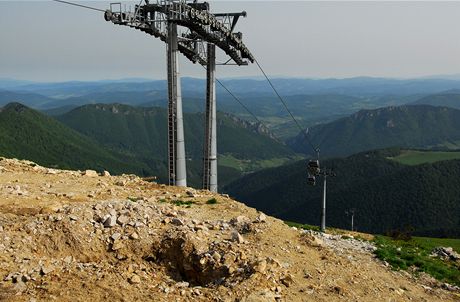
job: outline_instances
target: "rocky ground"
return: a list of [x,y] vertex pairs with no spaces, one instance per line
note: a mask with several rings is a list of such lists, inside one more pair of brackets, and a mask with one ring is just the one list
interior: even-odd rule
[[108,173],[100,175],[93,171],[65,171],[41,167],[31,162],[0,158],[0,300],[11,301],[250,301],[459,301],[459,292],[445,290],[434,280],[426,276],[416,278],[404,272],[395,272],[372,256],[373,245],[368,242],[338,235],[326,235],[290,228],[279,220],[265,215],[225,196],[186,188],[176,188],[144,181],[133,175],[112,176]]

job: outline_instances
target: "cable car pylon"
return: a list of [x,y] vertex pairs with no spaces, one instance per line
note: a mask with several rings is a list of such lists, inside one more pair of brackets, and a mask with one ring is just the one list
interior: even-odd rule
[[203,187],[213,192],[217,192],[217,123],[216,96],[216,79],[215,77],[216,61],[215,53],[216,49],[214,44],[208,43],[207,56],[207,87],[205,111],[205,137],[204,144],[203,167]]
[[307,181],[309,185],[316,186],[316,177],[323,176],[323,190],[321,204],[320,232],[325,232],[326,228],[326,203],[327,183],[327,179],[329,176],[333,177],[337,175],[332,169],[322,168],[320,167],[319,154],[319,148],[314,148],[317,153],[317,160],[309,160],[307,167],[307,174],[308,172]]
[[178,54],[182,53],[185,57],[194,63],[198,63],[206,67],[207,81],[205,112],[205,136],[203,150],[203,188],[214,192],[218,191],[217,174],[217,145],[215,73],[216,69],[216,46],[224,51],[230,58],[226,63],[219,65],[245,65],[256,60],[242,41],[242,33],[234,31],[237,22],[241,16],[246,17],[246,12],[236,13],[211,13],[209,3],[203,2],[180,0],[159,0],[152,4],[147,0],[144,5],[136,5],[134,11],[122,11],[120,3],[112,3],[104,15],[105,20],[118,25],[123,25],[140,30],[164,41],[167,45],[168,99],[168,161],[169,185],[187,186],[186,159],[183,118],[181,87],[178,58]]

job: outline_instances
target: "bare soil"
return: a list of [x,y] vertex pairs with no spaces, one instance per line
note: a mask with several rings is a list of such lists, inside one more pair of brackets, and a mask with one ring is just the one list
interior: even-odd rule
[[[395,272],[373,256],[371,244],[363,241],[304,232],[287,226],[282,221],[265,215],[225,196],[206,191],[166,186],[144,181],[134,175],[112,176],[99,176],[93,171],[66,171],[44,168],[31,162],[0,158],[0,301],[251,301],[460,301],[459,293],[446,291],[434,280],[427,276],[416,277],[404,272]],[[216,204],[207,203],[212,198],[217,200]]]

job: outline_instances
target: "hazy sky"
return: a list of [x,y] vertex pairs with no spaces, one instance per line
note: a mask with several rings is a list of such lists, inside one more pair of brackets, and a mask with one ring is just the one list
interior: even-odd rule
[[[254,2],[242,1],[211,1],[212,11],[247,11],[248,17],[239,21],[238,30],[244,32],[244,41],[269,74],[275,76],[312,77],[316,78],[366,76],[413,77],[442,74],[460,74],[460,2],[366,2],[258,1]],[[111,79],[132,77],[165,78],[166,72],[164,43],[139,31],[107,22],[103,18],[102,13],[48,1],[0,1],[0,77],[48,81]],[[218,77],[240,77],[261,75],[253,64],[246,67],[218,67]],[[183,59],[180,67],[182,76],[205,77],[204,69]],[[104,1],[81,2],[105,10],[109,3]],[[127,1],[129,5],[139,1]]]

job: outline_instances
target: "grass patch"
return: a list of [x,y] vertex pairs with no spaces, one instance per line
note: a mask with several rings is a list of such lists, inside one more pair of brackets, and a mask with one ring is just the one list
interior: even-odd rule
[[193,201],[189,201],[177,200],[173,200],[172,203],[177,206],[182,206],[191,207],[194,203]]
[[289,221],[285,221],[285,225],[286,224],[291,227],[295,227],[299,229],[309,230],[318,231],[318,232],[320,231],[320,227],[319,226],[315,226],[311,225],[298,223]]
[[405,270],[412,268],[419,272],[424,272],[443,282],[447,282],[451,284],[460,285],[460,264],[447,260],[442,260],[436,257],[430,257],[431,252],[434,247],[441,246],[448,246],[452,243],[460,244],[460,240],[450,239],[437,239],[417,237],[407,241],[398,240],[394,240],[388,237],[382,236],[376,236],[374,240],[377,247],[375,254],[378,258],[387,262],[396,270],[400,269]]
[[277,167],[293,161],[299,160],[304,158],[303,156],[299,155],[283,158],[274,158],[262,160],[263,159],[256,160],[238,159],[231,155],[227,154],[225,155],[219,155],[219,165],[227,167],[233,168],[244,173],[251,172],[267,168]]
[[216,204],[219,202],[214,198],[207,200],[206,204]]
[[405,165],[418,165],[426,163],[432,163],[440,161],[447,160],[460,159],[460,152],[456,151],[427,151],[409,150],[405,150],[401,152],[401,154],[391,159]]
[[425,249],[433,250],[436,247],[441,247],[439,246],[447,247],[451,247],[458,253],[460,253],[460,239],[437,238],[419,237],[412,237],[413,241],[417,243],[417,244]]
[[[343,240],[344,239],[355,239],[363,241],[370,241],[374,239],[374,235],[363,233],[356,232],[354,231],[352,232],[348,230],[340,229],[331,227],[327,227],[325,233],[335,235],[341,235]],[[291,227],[295,227],[299,229],[310,230],[318,232],[320,232],[320,227],[315,225],[303,224],[295,222],[289,221],[284,221],[284,223]]]

